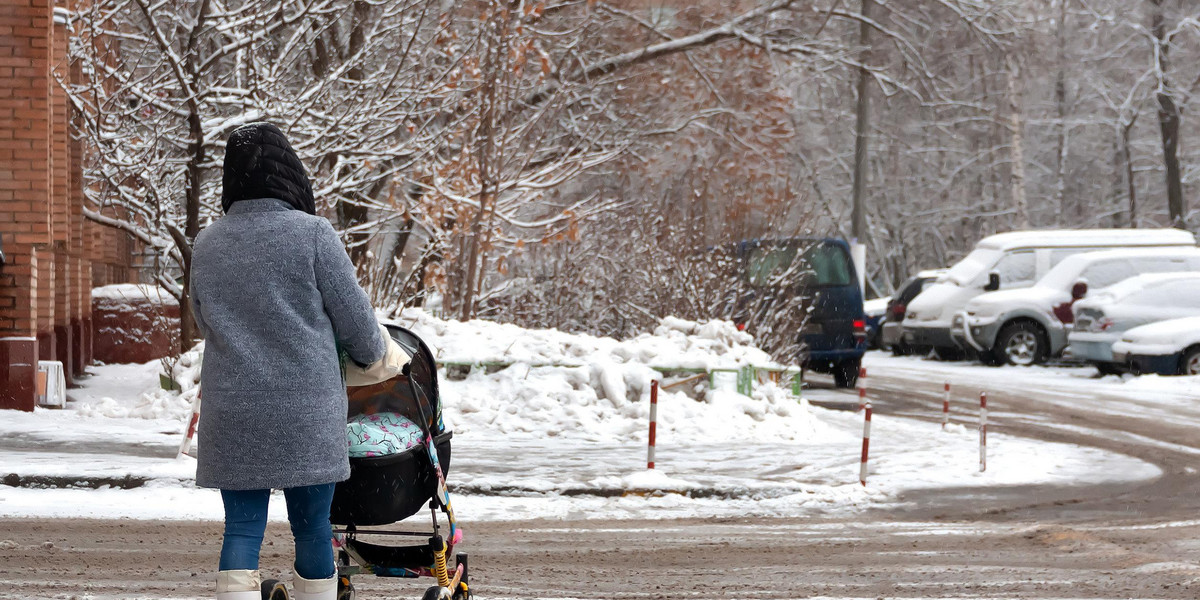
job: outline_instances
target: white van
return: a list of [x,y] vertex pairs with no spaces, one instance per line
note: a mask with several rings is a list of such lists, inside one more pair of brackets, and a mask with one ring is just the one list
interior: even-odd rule
[[903,327],[905,344],[920,351],[932,349],[942,356],[962,352],[951,336],[952,320],[973,297],[988,291],[1030,287],[1066,257],[1083,252],[1122,248],[1151,247],[1195,247],[1195,237],[1189,232],[1176,229],[1106,229],[1102,230],[1056,230],[1011,232],[990,236],[980,241],[972,252],[952,267],[934,284],[928,287],[908,305]]
[[971,300],[951,324],[954,341],[974,347],[981,362],[992,365],[1010,364],[1021,365],[1037,364],[1061,354],[1067,345],[1069,329],[1074,321],[1072,303],[1089,295],[1089,290],[1100,291],[1142,273],[1167,273],[1200,272],[1200,248],[1191,247],[1121,249],[1082,253],[1064,259],[1031,288],[1002,290],[982,294]]

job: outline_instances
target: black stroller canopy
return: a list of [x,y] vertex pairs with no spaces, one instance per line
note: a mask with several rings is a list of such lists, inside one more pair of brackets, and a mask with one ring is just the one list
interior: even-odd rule
[[441,402],[437,379],[437,366],[431,350],[421,339],[408,329],[393,325],[384,325],[392,338],[410,358],[408,373],[400,375],[380,384],[348,389],[349,417],[364,413],[396,412],[427,428],[432,434],[437,435],[444,431]]

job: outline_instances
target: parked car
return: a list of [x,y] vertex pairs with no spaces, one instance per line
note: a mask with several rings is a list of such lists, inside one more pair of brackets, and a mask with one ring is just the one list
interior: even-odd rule
[[[736,250],[744,277],[756,294],[756,303],[760,308],[771,304],[772,298],[800,298],[796,307],[801,325],[796,340],[803,352],[803,368],[832,374],[838,387],[852,387],[856,383],[866,345],[866,327],[863,298],[848,244],[842,240],[830,238],[785,238],[769,240],[752,240],[739,243]],[[755,318],[740,308],[735,309],[734,320],[740,325],[748,318]]]
[[1129,370],[1136,374],[1180,375],[1200,375],[1200,317],[1189,317],[1158,322],[1130,329],[1124,333],[1119,341],[1113,344],[1112,351],[1114,360],[1126,365]]
[[992,365],[1012,364],[1021,365],[1039,364],[1050,358],[1059,356],[1067,345],[1067,335],[1073,320],[1072,303],[1085,297],[1090,289],[1102,289],[1143,273],[1156,273],[1200,271],[1200,247],[1107,250],[1077,254],[1064,259],[1032,287],[985,293],[971,300],[952,323],[952,336],[975,350],[981,362]]
[[911,348],[903,339],[903,323],[908,303],[941,276],[945,274],[945,269],[922,271],[904,281],[897,289],[888,304],[881,329],[880,346],[886,350],[890,350],[896,355],[906,355],[922,349]]
[[1068,336],[1068,350],[1072,358],[1088,362],[1096,366],[1102,374],[1117,374],[1125,369],[1125,362],[1114,359],[1112,347],[1127,330],[1156,322],[1193,316],[1200,317],[1200,272],[1156,273],[1136,276],[1093,294],[1074,305],[1074,325]]
[[1194,247],[1197,242],[1191,233],[1175,229],[1111,229],[1095,230],[1022,231],[993,235],[981,240],[972,252],[948,270],[946,274],[909,303],[903,327],[905,344],[915,347],[930,347],[940,356],[959,355],[964,348],[954,342],[950,332],[953,318],[964,309],[968,301],[982,293],[1004,289],[1026,288],[1031,286],[1065,258],[1083,252],[1128,247]]
[[887,311],[887,307],[891,300],[891,296],[888,296],[864,301],[864,312],[866,324],[867,338],[867,347],[870,349],[878,349],[880,346],[880,331],[886,317]]

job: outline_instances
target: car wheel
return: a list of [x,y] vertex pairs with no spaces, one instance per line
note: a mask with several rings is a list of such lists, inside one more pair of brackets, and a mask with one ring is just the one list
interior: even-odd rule
[[1006,363],[1021,366],[1026,366],[1043,363],[1046,359],[1047,345],[1044,335],[1039,326],[1027,321],[1019,321],[1007,325],[1002,328],[992,349],[992,354]]
[[1179,371],[1181,375],[1200,375],[1200,346],[1190,348],[1184,352]]
[[892,346],[891,350],[894,356],[906,356],[912,353],[911,349],[905,343],[899,343]]
[[834,377],[835,383],[838,388],[847,388],[854,387],[857,381],[861,364],[861,360],[857,359],[848,359],[840,362],[835,365],[832,371]]

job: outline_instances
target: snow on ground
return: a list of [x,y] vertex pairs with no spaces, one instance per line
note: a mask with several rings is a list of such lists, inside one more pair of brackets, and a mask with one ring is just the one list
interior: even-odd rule
[[1089,366],[989,367],[967,362],[944,362],[914,357],[896,357],[880,352],[872,352],[863,360],[869,374],[876,370],[887,373],[889,377],[909,380],[912,384],[910,391],[924,391],[932,396],[941,397],[943,383],[966,384],[1005,393],[1035,392],[1047,402],[1067,406],[1084,407],[1094,412],[1140,419],[1158,419],[1176,425],[1200,426],[1200,376],[1165,377],[1156,375],[1132,376],[1099,376],[1095,368]]
[[178,305],[178,300],[166,290],[157,285],[127,284],[114,284],[93,288],[90,296],[94,299],[114,300],[119,302],[142,301],[148,301],[157,304],[163,304]]
[[[420,334],[443,362],[488,364],[460,377],[442,371],[442,388],[446,422],[455,432],[450,484],[458,515],[465,520],[556,518],[561,519],[825,514],[847,512],[901,501],[904,490],[944,487],[1034,484],[1073,484],[1146,479],[1160,475],[1156,467],[1129,457],[1076,446],[990,435],[988,472],[978,473],[977,432],[960,424],[943,433],[938,425],[876,414],[873,421],[869,486],[858,485],[862,416],[815,407],[769,383],[757,386],[752,398],[735,393],[724,379],[718,389],[676,389],[659,394],[657,469],[645,470],[650,381],[661,376],[655,369],[734,369],[747,364],[770,366],[770,360],[728,322],[698,324],[667,318],[653,333],[622,341],[482,322],[442,321],[420,311],[409,311],[400,322]],[[193,487],[194,460],[175,458],[200,363],[198,353],[189,353],[175,366],[174,377],[183,382],[184,394],[157,389],[160,364],[97,366],[83,388],[72,391],[67,411],[0,412],[0,475],[92,481],[133,477],[147,482],[132,489],[52,489],[0,486],[0,516],[65,516],[221,519],[219,494]],[[275,502],[271,517],[284,519],[282,502]],[[818,390],[815,396],[847,393]]]

